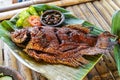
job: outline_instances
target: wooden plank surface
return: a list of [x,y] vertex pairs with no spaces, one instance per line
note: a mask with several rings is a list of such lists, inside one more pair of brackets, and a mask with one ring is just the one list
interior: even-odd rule
[[[72,11],[76,16],[80,18],[88,21],[102,28],[102,29],[110,31],[110,28],[112,15],[115,11],[120,9],[120,0],[101,0],[99,1],[89,2],[84,4],[80,4],[72,6],[66,7],[66,9]],[[115,61],[114,59],[113,52],[112,52],[105,54],[105,55],[96,65],[91,71],[84,79],[85,80],[120,80],[120,76],[118,74],[117,69],[115,65]],[[41,74],[34,71],[33,71],[22,64],[11,54],[9,50],[1,40],[0,43],[0,65],[10,66],[12,68],[19,71],[23,76],[25,80],[47,80],[47,78],[43,77]]]

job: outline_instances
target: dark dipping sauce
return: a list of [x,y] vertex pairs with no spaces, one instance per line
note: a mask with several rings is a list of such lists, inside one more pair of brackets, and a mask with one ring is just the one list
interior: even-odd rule
[[56,10],[48,10],[46,11],[45,11],[41,17],[41,23],[44,25],[57,26],[61,24],[64,20],[64,17],[62,13]]

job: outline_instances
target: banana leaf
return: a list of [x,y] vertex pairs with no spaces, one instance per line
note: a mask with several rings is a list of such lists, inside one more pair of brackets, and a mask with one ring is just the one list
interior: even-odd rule
[[[7,47],[11,49],[10,50],[17,59],[22,63],[31,69],[36,71],[40,73],[44,76],[48,78],[50,80],[82,80],[87,74],[95,65],[100,59],[102,56],[103,55],[91,56],[85,56],[86,59],[89,60],[89,64],[85,65],[83,66],[85,67],[74,68],[67,66],[59,64],[59,65],[54,64],[50,64],[42,62],[38,62],[34,60],[34,59],[30,57],[25,53],[23,52],[21,48],[15,45],[11,40],[9,34],[10,31],[8,29],[4,29],[3,30],[4,26],[5,25],[1,25],[2,29],[1,27],[0,29],[0,39],[1,39],[9,46]],[[88,22],[81,19],[77,18],[74,16],[73,16],[72,12],[66,10],[66,9],[51,5],[41,4],[37,4],[39,5],[32,5],[32,7],[34,7],[37,13],[40,15],[39,13],[41,13],[43,11],[52,9],[53,10],[58,10],[62,12],[65,16],[65,20],[62,25],[73,24],[81,24],[86,27],[92,27],[94,28],[92,32],[91,30],[91,34],[97,35],[103,31],[103,30],[100,29],[94,25]],[[9,20],[13,25],[14,27],[16,24],[17,20],[19,20],[19,14],[18,14],[15,16],[10,20]],[[14,29],[17,29],[17,25],[16,28]],[[26,11],[28,11],[27,9]]]
[[[120,39],[120,10],[119,10],[115,12],[112,17],[112,21],[111,32],[119,37],[117,38]],[[120,76],[120,45],[118,44],[116,44],[114,48],[114,56],[117,66],[117,68]]]

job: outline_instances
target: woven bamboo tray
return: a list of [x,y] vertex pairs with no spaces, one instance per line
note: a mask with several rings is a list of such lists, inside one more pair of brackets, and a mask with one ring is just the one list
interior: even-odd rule
[[[106,30],[110,31],[110,28],[112,15],[116,10],[120,10],[120,1],[118,0],[99,0],[101,1],[88,2],[88,3],[73,5],[74,6],[65,7],[66,9],[71,11],[78,17],[88,21]],[[115,61],[114,59],[113,52],[109,52],[111,53],[108,53],[104,56],[103,57],[92,70],[84,79],[85,80],[120,80],[120,76],[118,76],[118,74]],[[6,48],[5,44],[1,41],[0,40],[1,45],[0,46],[0,65],[10,66],[10,67],[15,69],[19,71],[23,76],[25,79],[26,80],[48,80],[45,78],[40,74],[36,72],[35,72],[21,64],[10,52],[8,48]],[[1,12],[0,14],[1,16]]]

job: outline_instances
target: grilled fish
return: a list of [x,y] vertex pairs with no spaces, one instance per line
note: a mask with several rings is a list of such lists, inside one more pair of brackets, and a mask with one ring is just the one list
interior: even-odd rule
[[115,36],[110,33],[111,32],[106,31],[102,33],[97,36],[90,34],[90,32],[92,29],[85,27],[80,26],[82,25],[67,25],[69,26],[60,27],[62,28],[56,27],[43,26],[41,27],[34,27],[17,30],[11,33],[11,37],[12,41],[16,43],[18,46],[20,45],[24,45],[19,47],[24,47],[23,48],[23,49],[29,56],[33,57],[36,61],[40,61],[42,60],[49,63],[60,64],[62,64],[74,67],[82,66],[83,65],[89,63],[89,61],[82,56],[85,55],[96,55],[102,53],[106,53],[111,46],[110,45],[111,43],[110,38],[114,38]]

